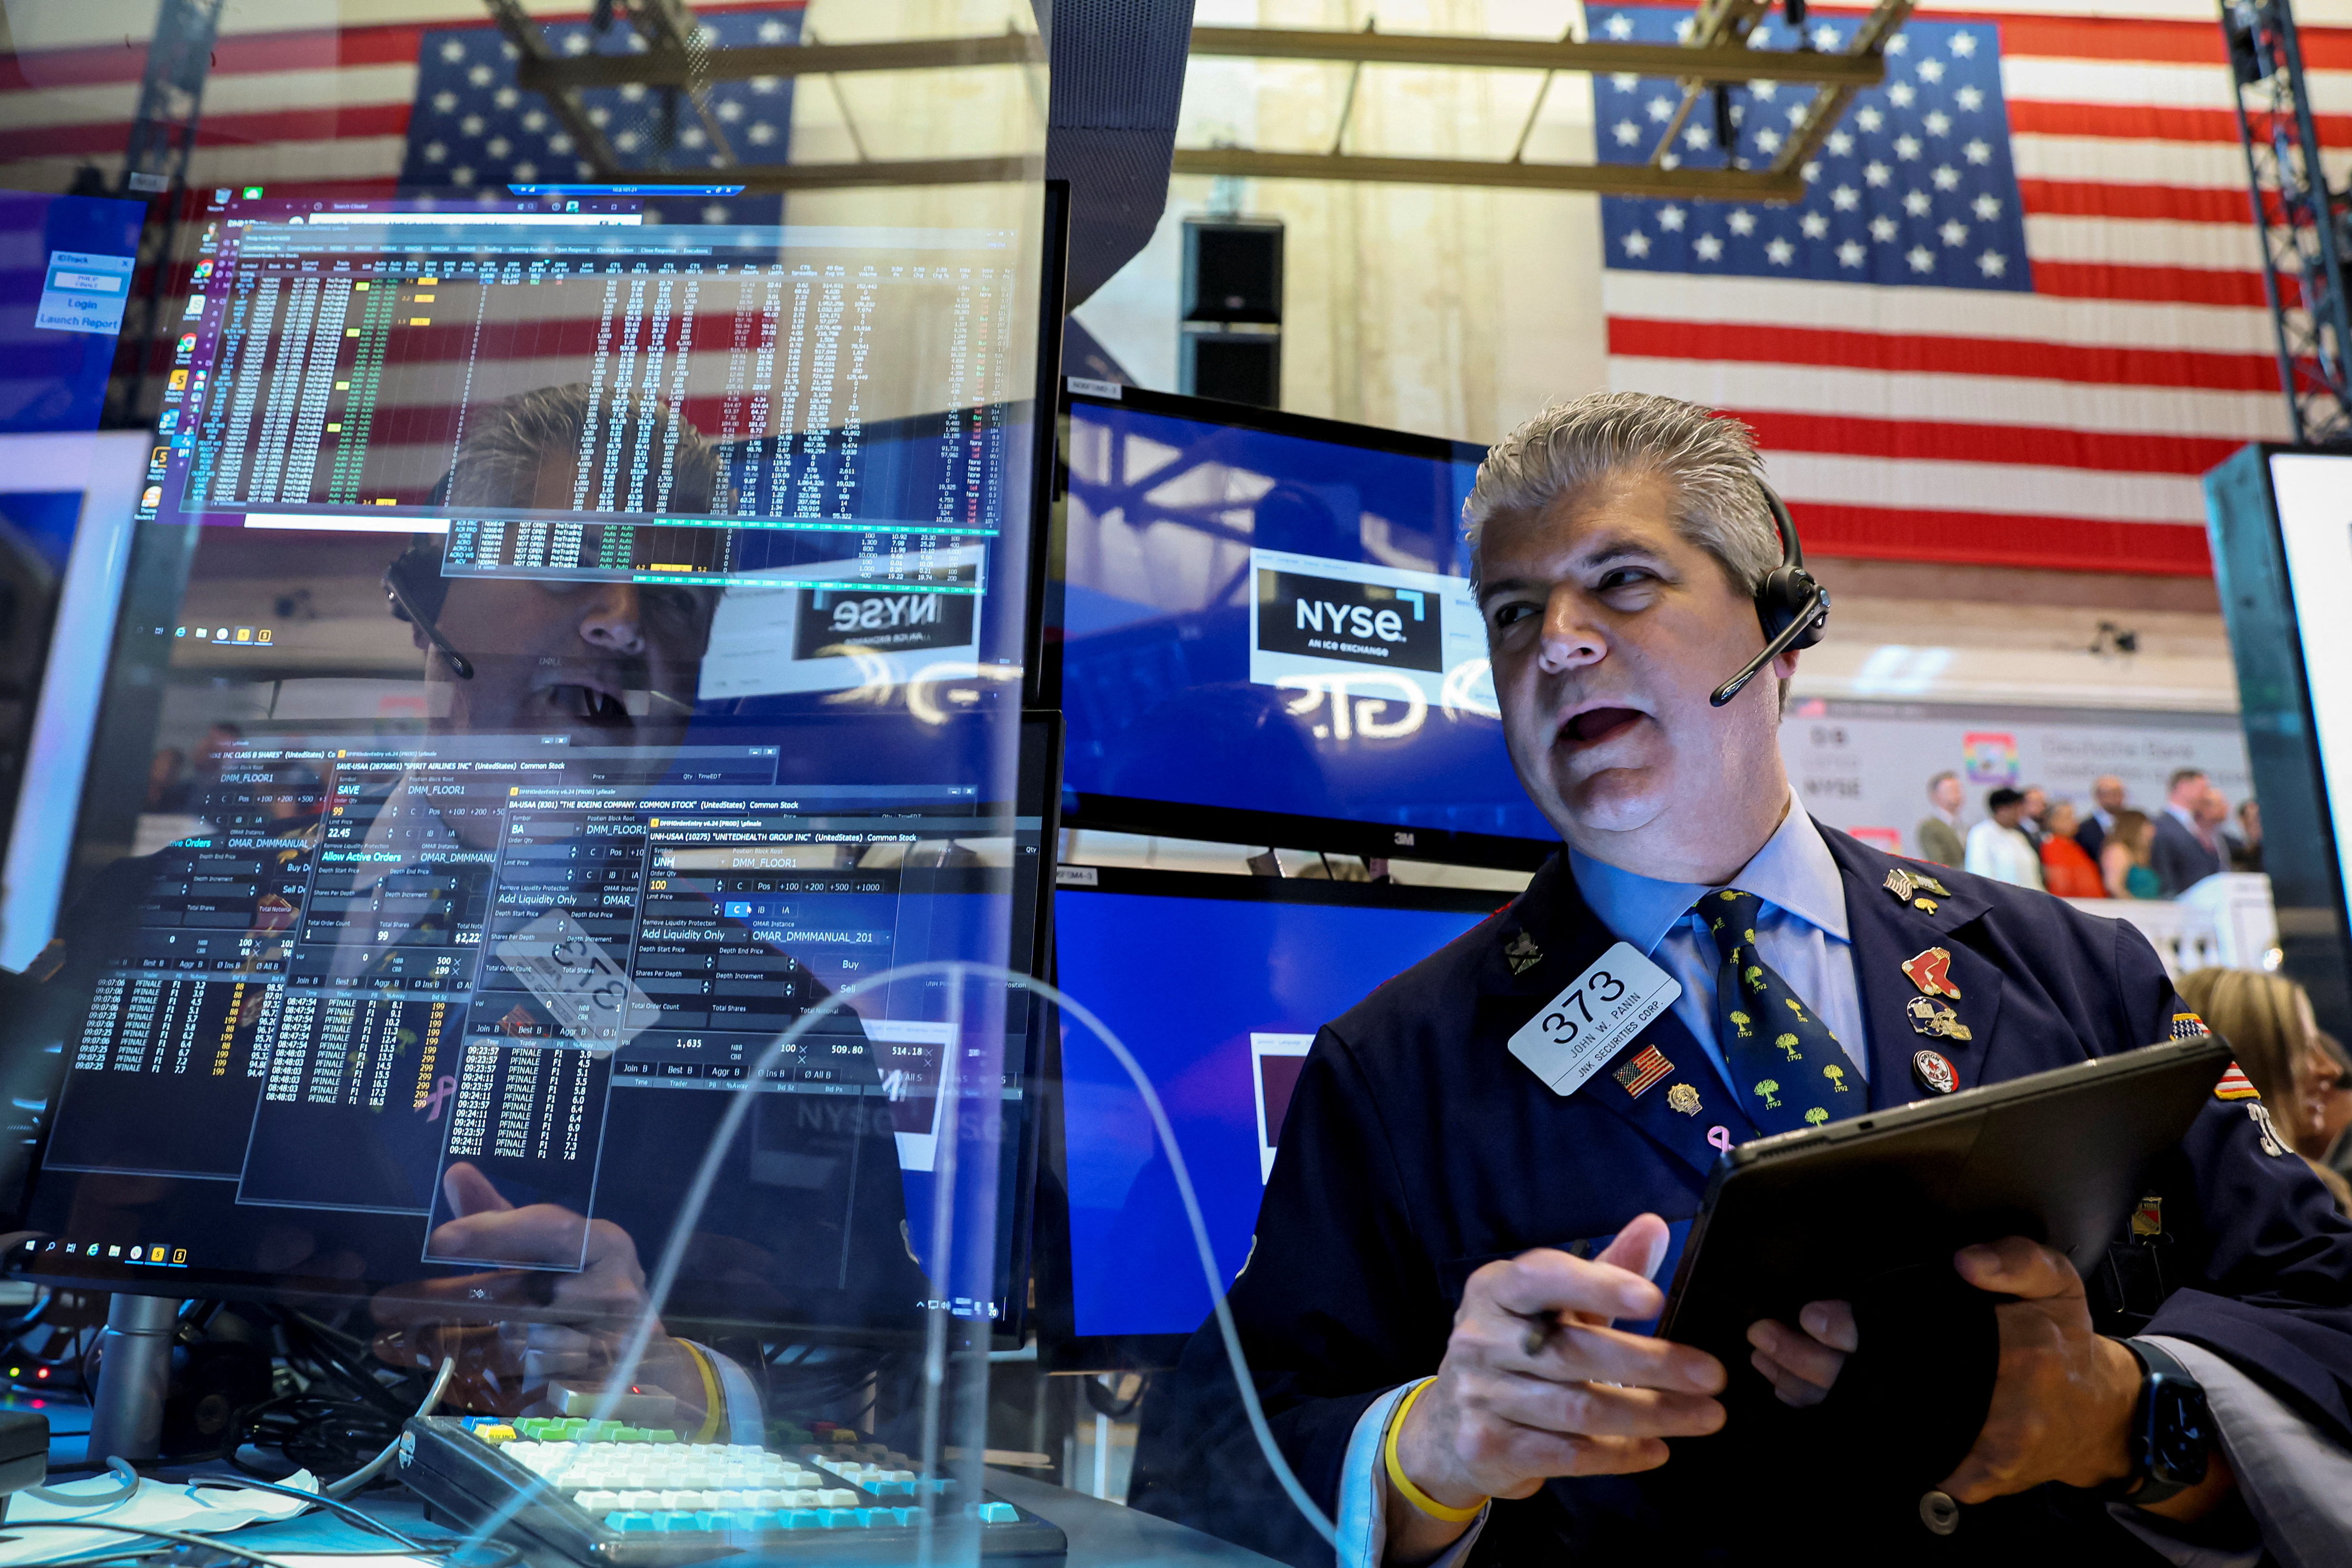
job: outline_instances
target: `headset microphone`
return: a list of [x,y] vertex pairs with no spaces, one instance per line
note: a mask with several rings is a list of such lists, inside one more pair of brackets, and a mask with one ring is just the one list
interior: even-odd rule
[[387,566],[383,580],[394,617],[413,623],[460,679],[474,679],[475,665],[451,644],[437,626],[437,614],[446,593],[446,583],[440,574],[441,551],[432,547],[419,546],[409,549]]
[[1769,641],[1741,670],[1711,695],[1711,705],[1719,707],[1730,702],[1758,673],[1786,651],[1813,646],[1824,636],[1831,599],[1806,570],[1795,525],[1784,503],[1760,477],[1758,481],[1781,541],[1782,561],[1758,586],[1753,596],[1759,622]]

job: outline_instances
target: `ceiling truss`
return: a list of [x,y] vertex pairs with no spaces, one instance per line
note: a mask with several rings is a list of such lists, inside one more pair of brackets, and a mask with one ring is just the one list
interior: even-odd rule
[[[1286,152],[1221,147],[1176,149],[1171,172],[1182,174],[1513,188],[1663,197],[1795,201],[1804,194],[1801,169],[1857,92],[1884,79],[1884,47],[1910,13],[1912,0],[1882,0],[1843,52],[1750,48],[1747,37],[1769,7],[1768,0],[1707,0],[1683,45],[1233,27],[1195,27],[1190,44],[1193,56],[1313,61],[1352,65],[1349,99],[1365,66],[1442,68],[1542,72],[1546,92],[1558,72],[1672,76],[1683,89],[1683,99],[1648,163],[1577,164],[1525,161],[1526,129],[1508,161],[1377,156],[1343,152],[1344,123],[1328,152]],[[1045,46],[1035,35],[1010,32],[975,37],[689,49],[658,38],[644,53],[567,57],[525,44],[518,66],[519,85],[541,92],[586,131],[580,92],[633,83],[677,89],[695,101],[711,81],[1043,64]],[[1707,170],[1679,167],[1668,150],[1699,98],[1716,89],[1755,80],[1787,82],[1814,89],[1806,118],[1769,166]],[[756,193],[994,182],[1036,176],[1036,158],[1002,156],[914,160],[869,159],[766,168],[730,162],[723,177]],[[601,135],[580,135],[579,144],[614,176],[645,182],[649,172],[621,169]],[[517,0],[488,0],[511,37],[520,30]],[[703,169],[679,169],[677,177],[710,177]]]

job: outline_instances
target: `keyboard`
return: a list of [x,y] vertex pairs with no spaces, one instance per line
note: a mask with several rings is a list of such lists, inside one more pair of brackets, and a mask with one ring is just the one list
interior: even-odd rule
[[736,1554],[751,1563],[908,1563],[929,1520],[934,1531],[964,1508],[981,1525],[982,1554],[992,1561],[1059,1562],[1066,1552],[1066,1537],[1047,1521],[987,1493],[968,1505],[958,1499],[953,1481],[921,1475],[907,1457],[835,1431],[830,1441],[786,1442],[787,1453],[754,1446],[683,1443],[675,1432],[581,1418],[523,1419],[426,1416],[406,1422],[398,1457],[400,1479],[425,1501],[429,1517],[472,1530],[518,1496],[524,1498],[509,1525],[580,1563],[652,1568]]

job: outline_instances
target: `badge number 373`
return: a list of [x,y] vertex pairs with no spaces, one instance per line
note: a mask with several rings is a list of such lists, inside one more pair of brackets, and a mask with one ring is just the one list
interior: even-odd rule
[[1508,1049],[1557,1094],[1570,1095],[1681,995],[1680,984],[1630,945],[1620,941],[1554,998],[1510,1038]]

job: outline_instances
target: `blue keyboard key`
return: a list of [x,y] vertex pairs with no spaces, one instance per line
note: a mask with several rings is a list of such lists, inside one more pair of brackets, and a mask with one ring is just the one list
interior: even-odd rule
[[982,1523],[1013,1523],[1018,1521],[1018,1512],[1011,1504],[1001,1501],[988,1501],[978,1505],[977,1513]]
[[902,1526],[913,1526],[923,1514],[923,1510],[911,1507],[897,1507],[887,1511],[897,1524]]
[[695,1513],[682,1511],[672,1511],[655,1515],[655,1526],[656,1531],[670,1532],[688,1532],[700,1529]]
[[612,1511],[605,1516],[604,1522],[607,1527],[623,1532],[638,1531],[649,1531],[655,1529],[654,1515],[642,1511]]
[[823,1527],[829,1529],[848,1529],[858,1528],[862,1521],[857,1519],[857,1511],[853,1509],[832,1509],[822,1511]]
[[794,1510],[784,1517],[781,1528],[788,1530],[804,1530],[824,1528],[823,1521],[819,1512],[812,1510]]

